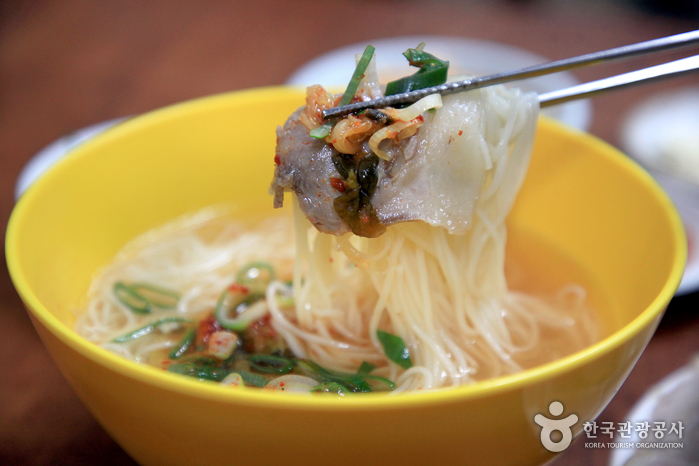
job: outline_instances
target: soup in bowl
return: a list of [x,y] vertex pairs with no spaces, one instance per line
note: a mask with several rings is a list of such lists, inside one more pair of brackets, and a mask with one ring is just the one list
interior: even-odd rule
[[302,90],[291,88],[266,88],[239,92],[183,103],[131,119],[79,147],[24,194],[12,214],[7,235],[7,259],[12,278],[36,328],[58,366],[96,419],[135,460],[143,464],[206,464],[295,462],[311,464],[467,462],[471,464],[537,464],[550,460],[557,449],[544,439],[540,415],[553,420],[576,416],[577,422],[560,430],[564,438],[581,434],[585,422],[594,420],[618,390],[648,342],[680,280],[687,251],[682,224],[671,202],[649,175],[609,145],[543,117],[539,122],[531,164],[508,221],[507,257],[513,257],[536,282],[521,281],[523,289],[560,285],[561,275],[585,286],[599,326],[598,339],[564,357],[509,374],[441,390],[414,390],[399,394],[367,393],[339,397],[326,394],[299,395],[251,388],[238,389],[179,375],[154,366],[132,362],[88,340],[74,330],[94,277],[134,238],[182,216],[224,203],[233,217],[243,222],[286,214],[274,211],[268,189],[274,172],[275,128],[305,101]]

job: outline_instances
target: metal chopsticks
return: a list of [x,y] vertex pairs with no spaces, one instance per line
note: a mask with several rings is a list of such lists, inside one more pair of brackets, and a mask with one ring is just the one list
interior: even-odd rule
[[559,90],[538,95],[540,104],[542,108],[581,98],[590,97],[612,89],[618,89],[634,85],[647,83],[666,78],[673,77],[699,70],[699,54],[690,57],[643,69]]
[[[414,102],[428,95],[436,93],[446,95],[517,80],[525,79],[584,66],[598,64],[677,48],[686,47],[699,43],[699,30],[684,33],[583,55],[519,69],[440,85],[418,90],[323,110],[323,118],[338,117],[370,108],[382,108],[395,105]],[[579,98],[589,97],[609,89],[619,88],[652,81],[666,77],[671,77],[699,69],[699,56],[687,58],[629,73],[540,95],[541,106],[549,106]]]

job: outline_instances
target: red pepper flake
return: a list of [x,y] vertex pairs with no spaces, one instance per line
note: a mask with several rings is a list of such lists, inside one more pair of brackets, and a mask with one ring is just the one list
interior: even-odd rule
[[281,388],[285,387],[285,382],[280,382],[279,385]]
[[274,161],[277,166],[281,165],[280,155],[279,154],[275,154],[274,159]]
[[197,332],[196,347],[206,346],[208,342],[210,337],[213,333],[221,330],[222,329],[220,325],[216,320],[213,314],[199,321]]
[[342,193],[346,193],[346,185],[345,181],[339,178],[334,177],[330,177],[330,185],[336,190]]
[[246,294],[249,293],[249,288],[246,286],[242,285],[238,283],[233,283],[227,288],[228,290],[229,291],[233,293],[238,292]]
[[463,133],[463,131],[461,130],[459,130],[458,134],[460,137]]
[[275,337],[277,333],[271,325],[271,315],[268,315],[251,324],[251,328],[256,331],[263,331],[267,336],[271,338]]

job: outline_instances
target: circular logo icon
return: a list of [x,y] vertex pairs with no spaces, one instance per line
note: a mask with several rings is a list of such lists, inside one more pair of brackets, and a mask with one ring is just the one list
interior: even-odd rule
[[[542,445],[549,451],[558,453],[566,449],[572,441],[572,432],[571,428],[578,420],[578,416],[573,414],[561,419],[551,419],[538,413],[534,418],[535,422],[542,427],[540,438]],[[564,410],[563,404],[558,401],[553,401],[548,408],[549,413],[555,417],[560,416]],[[560,440],[555,443],[551,438],[551,434],[555,431],[559,431],[562,436]]]

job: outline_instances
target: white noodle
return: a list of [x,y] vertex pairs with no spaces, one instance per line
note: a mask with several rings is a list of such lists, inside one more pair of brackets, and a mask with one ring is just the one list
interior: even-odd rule
[[[176,309],[158,312],[158,317],[181,316],[195,320],[210,314],[222,290],[232,284],[239,268],[252,261],[272,262],[280,279],[293,279],[294,307],[282,308],[276,296],[289,291],[283,281],[273,281],[265,292],[272,325],[296,356],[311,359],[329,369],[354,372],[363,360],[379,366],[373,373],[396,380],[396,393],[417,389],[434,389],[460,385],[521,370],[581,349],[596,339],[596,325],[585,303],[586,291],[578,285],[569,285],[547,299],[509,290],[505,275],[506,218],[523,179],[533,141],[537,110],[533,103],[516,92],[493,88],[480,91],[489,99],[479,123],[467,129],[478,142],[487,172],[476,203],[471,225],[464,234],[451,234],[445,229],[417,221],[392,225],[381,238],[336,237],[316,232],[295,203],[292,230],[287,219],[274,219],[250,229],[219,219],[208,210],[149,233],[131,243],[95,279],[89,291],[88,302],[76,325],[78,332],[107,349],[135,361],[148,362],[153,353],[171,348],[177,342],[161,331],[127,343],[112,343],[113,339],[153,321],[155,316],[137,316],[118,301],[112,292],[113,283],[143,281],[176,290],[181,296]],[[414,366],[406,371],[387,360],[376,332],[380,329],[398,335],[407,343]],[[295,242],[286,232],[294,231]]]

